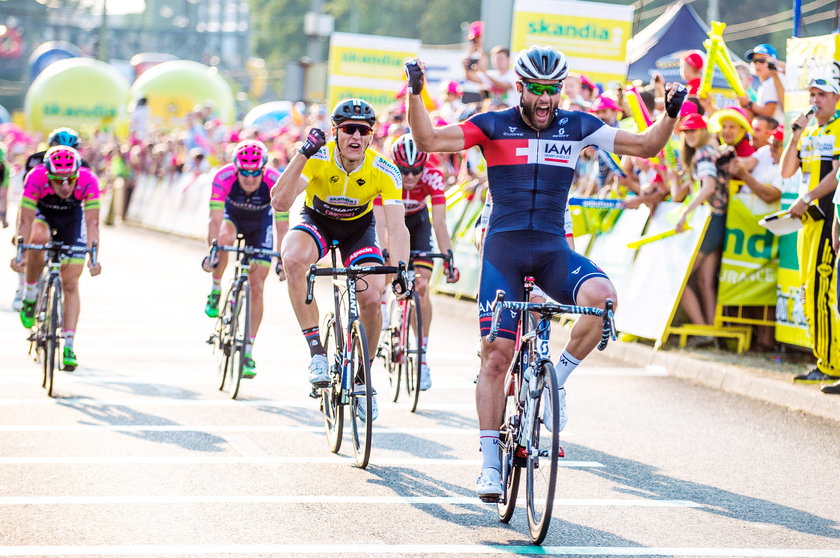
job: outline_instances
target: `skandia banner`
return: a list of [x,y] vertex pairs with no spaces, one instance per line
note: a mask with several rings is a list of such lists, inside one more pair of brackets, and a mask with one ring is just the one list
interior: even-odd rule
[[624,82],[627,73],[626,46],[632,32],[633,8],[629,6],[580,1],[544,0],[516,0],[512,27],[512,51],[518,51],[534,45],[555,47],[567,56],[571,71],[583,73],[594,82],[607,83],[611,81]]
[[420,48],[420,40],[380,36],[366,35],[335,32],[331,37],[328,70],[329,74],[328,96],[330,107],[347,98],[361,98],[377,108],[383,108],[393,103],[397,92],[405,83],[404,62],[418,55]]

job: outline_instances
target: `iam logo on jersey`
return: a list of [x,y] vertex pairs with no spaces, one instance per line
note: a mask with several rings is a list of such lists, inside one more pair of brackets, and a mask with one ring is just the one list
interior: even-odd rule
[[527,164],[545,164],[557,166],[573,167],[576,155],[573,151],[573,143],[563,141],[543,140],[529,139],[527,147],[516,148],[516,156],[527,156]]

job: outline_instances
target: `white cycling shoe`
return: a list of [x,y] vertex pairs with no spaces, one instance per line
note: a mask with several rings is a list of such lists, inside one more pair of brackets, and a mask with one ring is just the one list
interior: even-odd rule
[[[371,421],[375,421],[378,417],[378,406],[375,389],[371,399]],[[366,405],[363,404],[363,398],[357,408],[357,412],[358,416],[363,422],[367,422]],[[365,392],[365,384],[356,384],[354,392],[364,394]]]
[[420,376],[419,389],[422,391],[426,391],[432,387],[432,383],[430,375],[430,370],[428,364],[422,363],[420,370]]
[[317,388],[323,388],[328,387],[330,382],[329,365],[326,355],[321,354],[317,354],[312,357],[309,367],[310,375],[309,380],[312,385]]
[[489,502],[498,502],[503,493],[501,481],[501,472],[497,469],[490,467],[484,467],[476,481],[476,491],[478,496],[482,501]]
[[[557,397],[559,410],[558,421],[558,432],[563,431],[567,423],[566,402],[566,393],[565,388],[559,388]],[[551,407],[545,404],[543,412],[543,420],[544,426],[550,433],[552,424],[552,418]],[[547,400],[547,392],[548,388],[546,386],[546,393],[544,393],[544,399]]]

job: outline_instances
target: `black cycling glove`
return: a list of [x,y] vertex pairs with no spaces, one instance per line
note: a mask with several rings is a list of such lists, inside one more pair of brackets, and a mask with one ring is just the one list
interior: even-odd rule
[[680,110],[688,92],[686,88],[679,84],[673,84],[670,96],[666,95],[665,108],[669,117],[674,118],[678,118]]
[[405,63],[405,68],[408,84],[408,92],[411,94],[420,94],[423,88],[424,82],[424,73],[418,62],[414,60]]
[[326,137],[324,132],[317,128],[312,128],[299,151],[302,154],[308,159],[320,150],[326,143]]

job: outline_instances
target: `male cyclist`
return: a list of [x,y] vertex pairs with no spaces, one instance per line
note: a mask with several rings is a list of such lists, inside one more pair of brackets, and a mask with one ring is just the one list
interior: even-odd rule
[[[491,323],[491,306],[498,288],[505,291],[508,300],[520,300],[523,275],[531,275],[550,297],[561,303],[603,307],[607,298],[616,300],[616,290],[603,272],[591,261],[570,249],[564,234],[564,218],[567,199],[579,153],[589,144],[616,153],[650,158],[662,148],[671,136],[686,90],[669,84],[666,99],[666,115],[640,135],[609,127],[592,115],[581,112],[559,110],[560,92],[569,69],[564,55],[552,47],[533,47],[521,52],[515,65],[517,92],[521,94],[519,106],[502,111],[479,114],[462,123],[434,128],[420,97],[424,81],[424,67],[418,59],[406,63],[409,96],[408,117],[413,136],[419,148],[431,152],[455,152],[479,145],[487,161],[489,190],[494,202],[482,254],[479,294],[479,320],[482,337],[488,334]],[[515,320],[511,313],[502,313],[498,340],[491,344],[482,338],[481,365],[476,391],[483,465],[477,484],[477,493],[484,501],[497,501],[502,493],[498,438],[504,412],[504,377],[514,352]],[[565,427],[565,382],[571,372],[599,341],[602,329],[599,317],[581,317],[571,332],[570,340],[556,366],[560,395],[560,428]]]
[[[306,274],[310,266],[326,255],[333,240],[338,242],[344,266],[359,265],[381,265],[383,260],[376,236],[372,209],[373,201],[378,195],[382,196],[390,246],[394,261],[408,261],[408,232],[406,228],[399,170],[388,160],[369,148],[376,118],[373,108],[367,102],[357,99],[348,99],[338,103],[331,114],[334,139],[327,143],[323,130],[311,128],[305,142],[272,189],[272,205],[276,210],[287,211],[299,193],[306,192],[300,223],[290,230],[283,243],[282,256],[286,272],[290,299],[311,354],[310,381],[314,387],[325,387],[329,384],[328,362],[321,342],[318,324],[319,314],[316,304],[306,305]],[[385,282],[385,275],[370,275],[364,278],[368,288],[358,292],[361,320],[368,334],[369,355],[375,354],[382,319],[380,301]],[[378,407],[374,398],[371,421],[376,419]]]
[[[280,175],[279,171],[267,166],[268,150],[261,141],[247,140],[235,145],[232,162],[223,167],[214,175],[210,203],[210,218],[208,228],[208,245],[217,240],[219,245],[228,246],[233,244],[238,233],[243,235],[246,246],[270,250],[274,249],[274,237],[272,233],[272,213],[270,199],[270,189]],[[252,300],[250,323],[250,337],[246,342],[243,369],[243,378],[253,378],[256,374],[254,361],[252,357],[253,344],[262,320],[264,284],[270,265],[270,256],[254,255],[251,259],[249,272]],[[205,271],[212,271],[212,287],[204,312],[210,317],[218,317],[221,292],[221,282],[228,260],[227,252],[218,252],[218,262],[209,262],[209,256],[204,259],[202,266]],[[274,224],[279,230],[280,222],[274,218]]]
[[[21,202],[18,234],[26,243],[43,244],[53,240],[61,242],[66,246],[90,246],[99,240],[99,194],[98,179],[92,171],[81,166],[81,157],[74,148],[60,145],[51,148],[44,154],[44,163],[31,170],[24,179],[24,189]],[[73,346],[80,309],[80,299],[78,284],[83,267],[84,255],[69,258],[62,265],[61,274],[64,299],[64,327],[65,343],[63,355],[63,366],[66,371],[74,371],[78,364]],[[25,271],[25,287],[20,319],[25,328],[32,328],[34,320],[38,281],[44,263],[42,252],[26,252],[25,260],[19,263],[12,259],[12,269],[18,272]],[[88,261],[91,276],[97,276],[101,271],[101,265]]]
[[[402,175],[403,201],[405,208],[405,223],[410,235],[410,251],[432,251],[432,230],[433,228],[439,250],[444,253],[451,250],[451,243],[446,221],[445,178],[440,170],[428,164],[429,154],[418,149],[410,134],[404,134],[395,141],[391,149],[392,159]],[[430,370],[426,360],[426,353],[432,317],[432,305],[427,286],[433,270],[433,260],[426,258],[415,258],[413,264],[415,272],[414,285],[420,299],[423,339],[423,360],[421,364],[420,390],[428,390],[431,386]],[[386,221],[383,214],[380,220],[381,198],[376,198],[374,211],[377,219],[377,229],[381,231]],[[459,274],[457,268],[450,269],[447,261],[444,271],[449,283],[458,282]],[[431,221],[426,203],[427,198],[431,204]]]
[[[55,128],[48,136],[47,141],[49,147],[60,145],[68,146],[78,150],[80,145],[78,133],[73,129],[65,127]],[[24,165],[23,174],[24,179],[31,170],[43,163],[46,150],[42,150],[32,154],[28,157]],[[19,311],[21,308],[25,286],[25,280],[24,273],[19,273],[19,285],[14,298],[12,306],[15,311]],[[89,167],[86,161],[82,160],[82,167]]]

